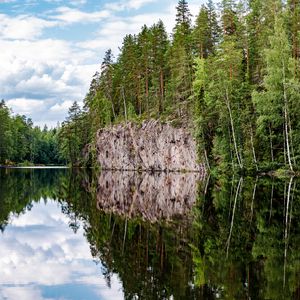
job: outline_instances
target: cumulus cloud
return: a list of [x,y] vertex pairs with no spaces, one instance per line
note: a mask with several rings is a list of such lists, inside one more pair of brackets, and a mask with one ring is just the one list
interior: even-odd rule
[[35,112],[43,110],[44,102],[43,100],[30,99],[26,98],[18,98],[16,99],[12,99],[7,101],[7,105],[13,109],[14,110],[19,112],[19,114],[26,115],[31,114],[34,110]]
[[21,39],[30,40],[35,39],[41,36],[44,29],[53,27],[58,25],[56,22],[52,22],[39,18],[32,16],[26,15],[22,15],[15,17],[10,17],[4,14],[0,14],[0,38],[7,39]]
[[64,111],[62,112],[67,112],[70,107],[71,107],[72,103],[72,101],[65,101],[62,103],[57,103],[51,107],[50,106],[50,111],[54,112],[56,112],[54,113],[59,112]]
[[86,62],[95,56],[94,52],[75,47],[72,43],[60,40],[46,39],[45,40],[27,41],[14,40],[16,41],[0,40],[0,47],[4,50],[0,52],[0,66],[2,71],[0,73],[0,95],[4,98],[15,113],[25,114],[40,124],[47,124],[54,127],[58,121],[62,121],[66,115],[67,109],[63,111],[49,111],[50,107],[63,102],[70,103],[76,100],[81,101],[84,97],[88,89],[90,80],[98,65]]

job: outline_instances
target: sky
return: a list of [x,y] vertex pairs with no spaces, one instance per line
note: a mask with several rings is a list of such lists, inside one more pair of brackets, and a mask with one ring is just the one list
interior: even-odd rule
[[[0,99],[4,99],[15,114],[24,114],[32,119],[35,125],[53,127],[64,120],[71,105],[76,100],[80,105],[87,92],[93,75],[100,67],[105,51],[111,48],[116,58],[123,38],[126,34],[139,32],[141,27],[145,24],[149,26],[161,19],[164,23],[168,32],[171,33],[175,22],[177,0],[54,0],[0,0]],[[189,0],[189,6],[194,17],[199,11],[200,7],[204,0]]]

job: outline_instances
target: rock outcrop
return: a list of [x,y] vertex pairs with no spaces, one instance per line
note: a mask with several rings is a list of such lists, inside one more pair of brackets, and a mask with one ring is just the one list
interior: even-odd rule
[[191,213],[191,209],[195,203],[199,184],[205,179],[200,174],[195,172],[183,173],[169,172],[171,173],[159,172],[152,173],[146,172],[141,173],[137,172],[102,171],[99,177],[97,187],[97,205],[100,210],[108,213],[112,213],[131,218],[140,218],[147,221],[154,222],[165,220],[170,220],[176,218],[185,218]]
[[204,164],[198,163],[196,148],[196,143],[192,136],[187,129],[181,128],[175,128],[168,124],[163,124],[158,121],[151,120],[145,122],[140,126],[132,123],[122,124],[99,130],[97,133],[97,159],[103,170],[141,170],[164,171],[190,171],[205,172]]

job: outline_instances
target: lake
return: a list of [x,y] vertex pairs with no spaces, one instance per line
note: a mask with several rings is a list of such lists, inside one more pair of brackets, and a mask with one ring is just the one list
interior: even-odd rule
[[300,299],[300,197],[300,183],[296,178],[278,179],[266,177],[255,178],[245,177],[202,178],[195,173],[164,173],[104,172],[96,174],[82,170],[74,171],[67,169],[0,169],[0,274],[0,299],[81,299],[284,299]]

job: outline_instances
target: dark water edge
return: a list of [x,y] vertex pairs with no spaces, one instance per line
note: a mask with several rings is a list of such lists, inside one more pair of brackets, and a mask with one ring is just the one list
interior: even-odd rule
[[[299,179],[292,177],[284,179],[265,177],[237,177],[203,178],[193,174],[141,174],[134,172],[104,172],[97,174],[83,170],[57,169],[0,169],[0,221],[2,233],[0,244],[7,239],[6,235],[18,227],[18,236],[29,243],[36,233],[25,234],[21,229],[25,218],[37,219],[47,211],[57,207],[59,213],[56,219],[65,218],[71,236],[84,238],[78,240],[77,245],[85,246],[88,251],[85,264],[92,265],[94,282],[99,280],[99,289],[117,291],[114,295],[106,293],[101,299],[185,299],[300,299],[300,246],[299,223],[300,204]],[[53,282],[44,282],[42,299],[58,299],[63,296],[67,299],[78,299],[70,291],[76,289],[90,296],[81,299],[93,299],[90,284],[73,285],[78,279],[59,287]],[[18,272],[25,269],[21,261],[15,260],[14,265],[15,278],[0,272],[0,294],[8,284],[13,290],[20,287]],[[11,251],[6,253],[3,247],[2,259],[6,264],[10,257],[14,261]],[[58,262],[62,255],[59,249],[49,250]],[[51,224],[40,231],[46,236]],[[34,265],[26,265],[29,274]],[[11,242],[11,249],[19,247]],[[26,278],[22,278],[22,284],[26,286]],[[40,287],[37,274],[36,288]],[[44,267],[51,275],[51,268]],[[40,254],[31,251],[33,257]],[[63,264],[64,269],[68,269],[69,265]],[[55,293],[55,289],[59,289],[61,293]]]

